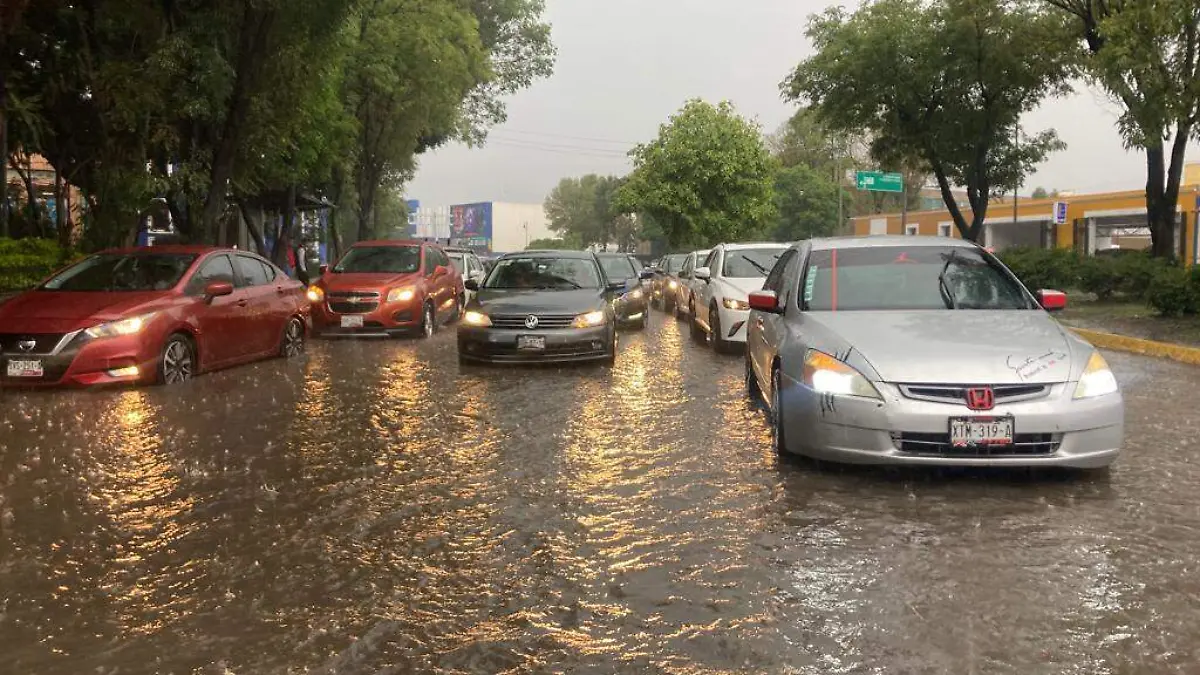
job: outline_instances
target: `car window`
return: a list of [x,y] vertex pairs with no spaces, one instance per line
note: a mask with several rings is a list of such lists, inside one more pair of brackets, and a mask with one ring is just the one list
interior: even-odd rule
[[688,256],[685,254],[675,254],[666,257],[666,264],[665,271],[669,273],[677,273]]
[[470,274],[468,259],[463,253],[447,253],[448,256],[453,267],[462,275]]
[[810,311],[980,309],[1006,310],[1033,309],[1037,306],[1018,283],[993,260],[975,248],[928,246],[880,246],[813,251],[805,276],[802,281],[804,305]]
[[715,264],[715,263],[720,251],[714,250],[706,257],[702,266],[712,268]]
[[264,260],[256,258],[256,259],[263,267],[268,283],[276,280],[280,273],[280,272],[275,266]]
[[599,270],[594,262],[587,258],[516,257],[500,259],[482,286],[491,289],[532,289],[555,290],[596,289],[601,287]]
[[770,273],[775,264],[787,249],[781,248],[744,248],[725,252],[725,258],[722,262],[721,276],[733,279],[752,279],[765,277]]
[[234,284],[235,280],[234,270],[228,256],[220,253],[205,260],[189,282],[187,289],[187,294],[201,294],[210,283],[219,282]]
[[606,277],[611,281],[615,282],[624,280],[637,275],[637,269],[635,268],[631,259],[624,256],[603,256],[599,258]]
[[781,296],[783,278],[785,269],[790,261],[796,253],[796,249],[787,249],[776,262],[766,277],[763,286],[764,290],[776,291],[777,296]]
[[248,256],[242,255],[235,256],[241,277],[241,282],[246,286],[258,286],[267,284],[270,280],[262,264],[257,260]]
[[420,247],[413,245],[404,245],[400,246],[353,246],[331,270],[335,273],[378,273],[401,274],[418,272],[420,268]]
[[142,253],[124,254],[99,254],[88,257],[51,278],[41,286],[40,290],[65,291],[107,291],[112,292],[169,290],[177,284],[196,259],[197,255]]

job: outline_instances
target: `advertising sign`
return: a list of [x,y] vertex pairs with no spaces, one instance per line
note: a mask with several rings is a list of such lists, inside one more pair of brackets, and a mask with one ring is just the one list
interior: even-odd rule
[[1065,224],[1067,220],[1067,210],[1068,204],[1065,202],[1054,202],[1053,219],[1054,224],[1061,225]]
[[420,209],[420,200],[406,200],[406,205],[408,225],[408,229],[407,233],[409,237],[415,237],[417,233],[418,222],[418,216]]
[[493,232],[493,224],[492,219],[493,213],[492,202],[458,205],[451,206],[450,223],[450,246],[470,247],[476,251],[485,252],[490,251]]

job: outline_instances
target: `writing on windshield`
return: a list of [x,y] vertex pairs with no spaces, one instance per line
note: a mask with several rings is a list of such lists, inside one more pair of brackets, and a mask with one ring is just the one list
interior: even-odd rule
[[42,290],[98,292],[109,291],[128,292],[169,290],[177,284],[198,256],[189,254],[139,254],[102,254],[91,256],[63,271],[49,280],[42,286]]
[[584,258],[507,258],[499,261],[485,282],[484,287],[492,289],[530,289],[553,290],[595,289],[600,288],[598,269],[591,260]]
[[763,249],[751,249],[727,250],[724,257],[722,275],[728,278],[765,278],[769,273],[779,258],[788,249],[782,248],[765,248]]
[[811,254],[806,276],[800,283],[806,308],[815,311],[975,309],[980,310],[1019,310],[1036,308],[1034,301],[1003,269],[977,249],[961,247],[921,246],[881,246],[817,251]]
[[334,273],[376,273],[399,274],[416,273],[420,268],[420,246],[374,246],[372,247],[352,247],[333,269]]

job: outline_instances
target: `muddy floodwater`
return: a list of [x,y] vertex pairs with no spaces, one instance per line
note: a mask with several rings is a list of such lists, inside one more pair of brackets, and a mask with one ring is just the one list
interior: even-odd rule
[[616,367],[523,370],[459,367],[451,328],[426,341],[315,342],[301,362],[272,361],[203,377],[183,387],[87,392],[0,392],[0,673],[51,675],[366,673],[1013,673],[1194,673],[1200,671],[1200,421],[1195,405],[1199,369],[1119,354],[1107,355],[1127,393],[1126,453],[1108,476],[1026,472],[842,470],[773,456],[763,413],[744,398],[742,357],[718,355],[689,341],[684,326],[656,312],[646,333],[625,333]]

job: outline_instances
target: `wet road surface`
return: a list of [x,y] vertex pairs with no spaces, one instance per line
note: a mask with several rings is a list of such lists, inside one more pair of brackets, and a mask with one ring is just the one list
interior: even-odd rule
[[656,312],[646,334],[625,334],[617,367],[523,370],[458,367],[451,328],[430,341],[314,342],[305,361],[268,362],[204,377],[181,388],[124,391],[0,393],[0,673],[617,673],[1194,673],[1200,660],[1200,465],[1194,459],[1199,424],[1190,404],[1198,369],[1111,353],[1107,355],[1127,391],[1127,452],[1108,477],[1023,473],[838,470],[773,456],[764,417],[742,395],[742,357],[718,356],[689,342],[684,327]]

